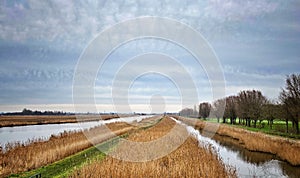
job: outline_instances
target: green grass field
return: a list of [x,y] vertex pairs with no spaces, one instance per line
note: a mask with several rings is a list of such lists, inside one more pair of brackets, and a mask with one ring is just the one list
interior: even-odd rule
[[[239,119],[236,119],[236,123],[238,124],[232,125],[233,126],[246,129],[251,131],[262,132],[267,134],[276,135],[284,137],[292,138],[296,139],[300,139],[300,135],[295,133],[293,130],[292,123],[290,120],[288,123],[289,133],[286,133],[286,122],[282,120],[274,120],[272,126],[272,130],[270,127],[267,120],[264,120],[260,122],[258,120],[257,124],[257,127],[255,128],[252,126],[255,124],[251,123],[251,127],[247,127],[243,125],[238,125]],[[217,119],[215,118],[210,118],[205,121],[210,122],[217,123]],[[229,120],[228,118],[226,123],[227,125],[231,125]],[[222,123],[224,119],[220,119],[220,123]]]

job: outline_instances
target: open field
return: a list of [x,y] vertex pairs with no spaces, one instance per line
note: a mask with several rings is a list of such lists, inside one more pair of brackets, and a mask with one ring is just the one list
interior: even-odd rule
[[[220,124],[218,129],[217,134],[224,136],[228,136],[238,140],[243,147],[249,150],[270,153],[276,155],[283,160],[288,162],[293,165],[298,166],[300,165],[300,140],[294,140],[276,136],[267,135],[263,133],[250,131],[242,128],[233,127],[228,125]],[[207,122],[198,120],[195,126],[198,129],[203,130]],[[189,123],[189,119],[184,118],[180,117],[176,117],[180,120],[186,123]],[[214,123],[209,123],[212,124]]]
[[[248,127],[243,125],[238,125],[239,120],[237,117],[236,122],[238,124],[229,124],[231,123],[230,122],[228,118],[225,123],[230,125],[229,126],[237,127],[246,129],[252,131],[261,132],[272,135],[276,135],[284,137],[292,138],[296,139],[300,139],[300,135],[295,133],[295,130],[293,130],[292,123],[290,120],[288,123],[289,133],[286,133],[286,122],[282,120],[274,120],[271,128],[267,120],[264,120],[260,122],[258,122],[258,124],[256,128],[252,127]],[[205,121],[210,122],[217,123],[217,119],[215,118],[210,118]],[[222,119],[220,119],[220,124],[222,123]]]
[[[70,123],[74,123],[78,122],[78,121],[75,115],[57,115],[53,116],[41,115],[42,116],[34,115],[17,115],[15,116],[0,116],[0,127],[17,126],[31,125],[46,124],[53,124]],[[80,118],[80,121],[95,121],[100,120],[100,115],[79,115],[78,118]],[[101,115],[101,119],[104,120],[115,118],[116,118],[120,117],[117,115]]]
[[[92,138],[95,143],[100,143],[104,141],[113,137],[115,135],[104,132],[101,126],[87,130],[87,133],[79,132],[65,132],[58,136],[52,136],[49,140],[45,141],[41,140],[33,140],[25,146],[19,143],[7,144],[3,150],[0,150],[0,176],[8,176],[8,175],[22,172],[27,171],[41,167],[62,159],[92,146],[91,142],[86,137],[85,135],[86,134],[96,135]],[[106,125],[117,135],[121,135],[130,131],[135,127],[126,123],[112,123]]]
[[[86,165],[74,171],[71,177],[236,177],[235,170],[226,166],[218,156],[215,150],[211,147],[202,145],[192,136],[188,136],[187,140],[174,151],[160,158],[148,161],[140,162],[134,162],[126,161],[107,156],[104,160],[100,159],[97,159]],[[130,134],[127,139],[137,142],[146,142],[156,140],[156,139],[166,135],[176,125],[181,127],[168,117],[165,117],[160,123],[146,130],[140,130],[137,132]],[[134,149],[120,143],[115,151],[117,152],[127,150],[130,152],[135,152],[137,156],[143,153],[147,155],[147,150]],[[156,149],[151,151],[155,153],[161,151],[161,147],[157,145]],[[188,132],[181,126],[186,133],[179,133],[184,135]],[[172,141],[177,142],[174,140],[170,140]]]

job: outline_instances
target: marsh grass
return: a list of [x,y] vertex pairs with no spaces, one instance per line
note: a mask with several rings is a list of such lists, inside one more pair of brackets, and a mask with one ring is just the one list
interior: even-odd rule
[[48,124],[72,123],[75,123],[79,121],[77,120],[85,121],[89,121],[106,120],[120,117],[117,115],[101,115],[101,118],[100,115],[62,115],[34,115],[17,115],[15,116],[0,116],[0,127],[17,126],[31,125]]
[[[55,135],[51,136],[49,140],[34,140],[30,142],[25,145],[18,143],[14,143],[8,144],[4,149],[0,150],[0,176],[8,176],[8,175],[22,172],[27,171],[41,167],[62,159],[92,146],[91,142],[87,139],[85,133],[81,132],[64,132],[59,135]],[[89,138],[94,140],[95,143],[100,143],[111,138],[112,135],[107,133],[103,131],[105,126],[100,126],[87,130],[86,133],[95,133],[93,138]],[[134,127],[126,123],[113,123],[107,125],[116,135],[120,135],[129,132]]]
[[[251,151],[255,151],[269,153],[273,154],[295,166],[300,166],[300,141],[277,136],[269,135],[264,133],[251,131],[243,128],[233,127],[229,125],[220,124],[216,134],[224,136],[228,136],[235,139],[245,148]],[[205,121],[197,120],[195,127],[200,130],[204,130],[206,123]],[[191,119],[180,117],[175,117],[178,119],[186,123],[189,123]]]
[[[96,160],[82,167],[75,170],[71,177],[130,177],[134,178],[139,177],[236,177],[235,169],[226,166],[218,156],[216,151],[212,147],[201,145],[198,142],[193,136],[188,136],[184,143],[177,148],[176,150],[165,156],[154,160],[142,162],[131,162],[118,159],[108,156],[103,160]],[[145,130],[139,130],[139,131],[129,135],[128,140],[139,142],[153,141],[167,134],[177,123],[169,118],[165,117],[163,120],[153,127]],[[128,147],[125,146],[117,148],[131,150],[136,148]],[[157,147],[153,152],[159,151],[160,147]],[[138,153],[144,150],[135,150]]]

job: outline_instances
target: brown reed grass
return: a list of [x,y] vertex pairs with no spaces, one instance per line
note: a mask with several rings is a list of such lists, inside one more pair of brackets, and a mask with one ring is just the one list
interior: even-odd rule
[[[246,149],[253,151],[257,151],[261,152],[270,153],[276,155],[283,160],[284,160],[295,166],[300,166],[300,140],[295,140],[278,136],[269,135],[259,132],[248,131],[246,129],[220,124],[216,134],[223,136],[228,136],[237,140],[238,140],[241,145]],[[197,129],[203,130],[206,124],[204,121],[198,120],[195,126]],[[178,117],[176,118],[184,122],[190,122],[188,118]]]
[[[38,168],[62,159],[92,146],[91,142],[87,139],[85,134],[89,133],[95,137],[88,139],[93,139],[94,143],[100,143],[111,138],[112,134],[106,133],[103,128],[106,126],[99,126],[88,130],[84,134],[82,131],[78,132],[64,132],[57,136],[52,135],[49,140],[45,141],[41,140],[42,139],[29,141],[26,145],[18,143],[12,143],[7,145],[5,149],[0,149],[0,177],[6,176],[14,173],[18,173]],[[134,127],[126,123],[112,123],[107,125],[116,135],[120,135],[125,133],[133,129]]]
[[[134,178],[141,177],[236,177],[235,170],[226,166],[218,156],[215,150],[210,147],[204,147],[204,145],[198,145],[198,141],[192,136],[189,136],[176,150],[165,156],[154,160],[142,162],[131,162],[118,159],[108,156],[103,161],[96,160],[82,167],[75,170],[71,176],[72,177],[130,177]],[[128,136],[128,140],[139,142],[153,141],[163,136],[167,135],[168,132],[177,125],[174,121],[168,118],[165,118],[155,126],[146,130],[140,130]],[[134,148],[120,145],[117,149],[131,150],[134,149],[137,153],[144,150],[138,150]],[[151,151],[156,152],[162,148],[157,145],[158,147]],[[175,139],[177,138],[169,137]]]
[[72,115],[22,115],[16,115],[14,116],[0,116],[0,127],[22,126],[27,125],[48,124],[72,123],[74,123],[78,122],[78,118],[82,121],[96,121],[102,119],[102,120],[106,120],[120,117],[117,115],[101,115],[101,119],[99,115],[76,115],[78,116]]

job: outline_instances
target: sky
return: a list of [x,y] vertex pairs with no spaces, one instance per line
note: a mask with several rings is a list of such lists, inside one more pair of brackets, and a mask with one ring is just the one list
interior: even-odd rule
[[[144,1],[140,0],[98,1],[74,1],[68,0],[62,1],[56,0],[50,1],[2,0],[0,4],[0,112],[20,111],[24,108],[35,110],[43,110],[74,111],[73,94],[73,83],[74,73],[81,56],[89,45],[103,30],[111,28],[117,23],[138,17],[153,16],[176,20],[189,26],[202,35],[217,57],[225,79],[225,96],[233,95],[242,90],[253,89],[261,90],[263,94],[272,100],[277,100],[282,87],[284,87],[286,75],[299,72],[300,62],[300,1],[296,0],[191,0]],[[211,102],[215,99],[212,92],[212,86],[205,68],[197,63],[194,56],[187,50],[175,43],[161,39],[151,38],[141,38],[126,43],[112,51],[98,71],[94,86],[94,100],[99,112],[116,112],[112,94],[114,82],[130,82],[130,88],[123,88],[129,93],[127,97],[114,95],[123,99],[130,105],[131,111],[122,110],[118,112],[152,112],[155,108],[161,111],[176,112],[185,107],[191,107],[205,101]],[[147,72],[130,81],[126,74],[118,81],[113,80],[120,69],[138,55],[154,52],[170,56],[187,71],[196,87],[197,97],[188,100],[187,104],[182,104],[182,91],[192,90],[189,86],[180,88],[170,77],[159,73]],[[157,69],[175,72],[173,66],[162,60]],[[152,63],[132,63],[128,75],[137,68],[145,68]],[[90,112],[89,107],[82,104],[81,112]],[[155,103],[160,103],[160,107],[155,107]]]

